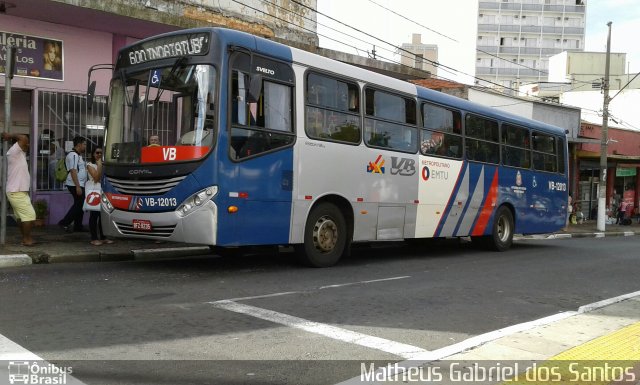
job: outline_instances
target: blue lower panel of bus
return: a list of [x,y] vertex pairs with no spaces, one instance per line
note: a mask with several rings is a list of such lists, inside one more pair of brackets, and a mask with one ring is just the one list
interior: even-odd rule
[[[225,160],[221,166],[220,178],[225,178],[224,182],[220,184],[221,189],[216,200],[219,209],[217,243],[221,246],[233,246],[279,244],[289,244],[290,223],[292,207],[293,165],[293,150],[289,148],[238,162],[229,162]],[[229,207],[237,207],[237,212],[229,213]]]

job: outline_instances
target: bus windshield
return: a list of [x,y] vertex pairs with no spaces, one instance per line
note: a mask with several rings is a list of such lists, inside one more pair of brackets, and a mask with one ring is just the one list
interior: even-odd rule
[[121,164],[162,163],[194,160],[204,157],[215,145],[216,132],[215,121],[216,69],[208,64],[185,65],[185,58],[179,58],[173,66],[150,69],[125,75],[123,71],[116,73],[111,83],[109,120],[106,133],[105,162]]

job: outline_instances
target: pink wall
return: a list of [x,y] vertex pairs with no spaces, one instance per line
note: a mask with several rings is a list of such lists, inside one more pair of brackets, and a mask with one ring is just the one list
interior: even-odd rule
[[[2,31],[55,39],[63,41],[64,57],[64,81],[49,80],[33,78],[14,77],[11,87],[32,89],[37,88],[59,90],[77,93],[85,93],[87,85],[87,74],[90,67],[95,64],[112,63],[112,34],[44,22],[5,15],[0,15],[0,30]],[[110,77],[109,71],[96,71],[92,77],[97,83],[96,94],[107,95]],[[0,84],[4,85],[4,76],[0,75]]]

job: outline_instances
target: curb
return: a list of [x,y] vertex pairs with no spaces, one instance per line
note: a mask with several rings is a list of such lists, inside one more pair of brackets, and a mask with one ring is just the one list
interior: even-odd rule
[[149,260],[166,259],[190,256],[203,255],[212,253],[208,246],[201,247],[198,246],[194,247],[175,247],[165,248],[143,249],[135,249],[124,252],[84,252],[75,254],[49,255],[45,263],[63,263],[86,262],[113,262],[137,260]]
[[616,237],[620,237],[633,236],[640,235],[640,233],[635,232],[631,231],[626,231],[622,232],[613,232],[607,233],[603,232],[581,233],[573,233],[551,234],[526,235],[524,236],[514,236],[514,240],[517,239],[521,240],[522,239],[555,239],[578,238],[593,238]]
[[196,246],[192,247],[186,247],[164,248],[131,250],[132,259],[137,260],[148,260],[163,259],[190,256],[212,254],[211,249],[207,246]]
[[33,263],[31,258],[26,254],[12,254],[10,255],[0,255],[0,268],[5,267],[11,267],[31,265]]

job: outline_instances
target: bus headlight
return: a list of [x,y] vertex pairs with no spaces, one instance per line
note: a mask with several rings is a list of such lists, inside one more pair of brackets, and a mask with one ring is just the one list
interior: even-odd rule
[[188,198],[176,209],[177,212],[180,217],[184,217],[196,209],[201,206],[206,202],[210,200],[217,194],[218,190],[217,186],[211,186],[199,191]]
[[103,207],[105,208],[108,213],[112,213],[114,211],[114,207],[113,206],[110,202],[106,195],[107,194],[102,193],[101,195],[101,199]]

